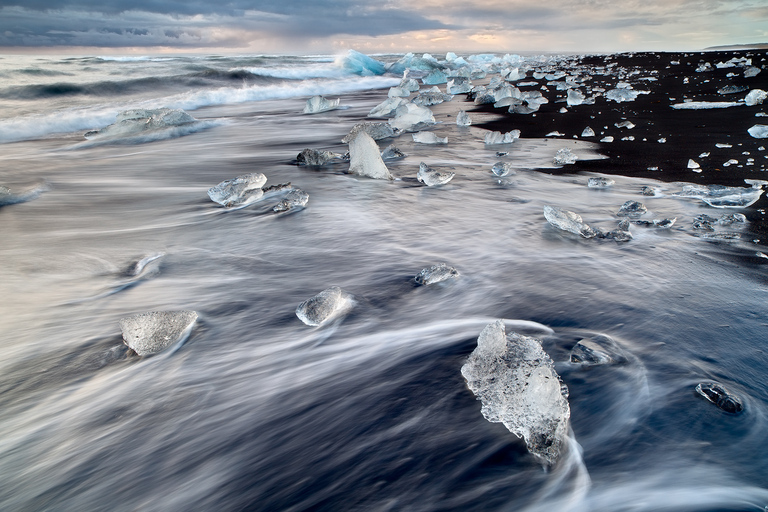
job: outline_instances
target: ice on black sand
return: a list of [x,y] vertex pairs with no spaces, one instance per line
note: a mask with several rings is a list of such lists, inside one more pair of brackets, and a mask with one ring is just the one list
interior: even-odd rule
[[615,180],[610,178],[602,177],[592,177],[588,179],[588,187],[590,188],[603,189],[611,187],[615,184]]
[[624,352],[611,337],[604,335],[595,335],[590,338],[586,338],[579,341],[573,348],[570,353],[570,361],[585,366],[620,364],[626,363],[628,360]]
[[182,343],[188,336],[198,316],[195,311],[168,311],[148,312],[121,319],[119,322],[124,342],[140,356],[156,354],[176,344]]
[[266,183],[267,179],[265,175],[261,173],[249,173],[235,178],[223,181],[208,190],[208,194],[211,200],[227,207],[242,207],[252,203],[259,199],[263,196],[262,186]]
[[418,143],[427,144],[447,144],[448,142],[447,137],[438,137],[435,133],[427,131],[420,131],[412,134],[413,141]]
[[415,276],[415,280],[418,284],[425,285],[429,285],[434,284],[448,280],[458,278],[460,275],[459,271],[453,267],[451,267],[444,263],[440,263],[427,268],[423,269]]
[[544,215],[547,221],[553,226],[559,229],[579,235],[585,238],[592,238],[596,236],[597,232],[583,221],[581,216],[573,212],[556,207],[544,205]]
[[297,188],[292,188],[287,194],[278,204],[273,207],[273,211],[277,213],[296,210],[305,207],[309,199],[309,195],[304,191]]
[[425,163],[421,161],[417,177],[418,181],[430,187],[448,184],[455,175],[455,173],[446,171],[439,171],[430,167]]
[[721,384],[714,382],[704,382],[698,384],[696,388],[697,393],[724,411],[733,414],[737,414],[743,410],[743,404],[741,399]]
[[493,165],[491,170],[495,176],[503,177],[516,174],[513,168],[511,163],[507,162],[499,161]]
[[322,96],[313,96],[307,100],[302,113],[308,114],[319,113],[329,111],[338,108],[341,99],[328,100]]
[[429,108],[417,105],[413,103],[407,103],[397,108],[395,113],[395,117],[389,120],[389,125],[396,131],[415,132],[436,124],[436,121],[432,112]]
[[304,323],[311,326],[318,326],[334,318],[336,318],[348,312],[354,305],[354,299],[352,295],[345,292],[340,288],[334,286],[323,291],[299,304],[296,310],[297,317]]
[[747,130],[750,135],[755,138],[768,138],[768,125],[755,124]]
[[461,110],[460,110],[456,117],[456,124],[459,126],[470,126],[472,122],[470,117],[469,116],[465,111]]
[[350,161],[349,173],[376,179],[385,179],[389,180],[393,179],[383,160],[378,146],[372,137],[361,129],[349,143]]
[[488,132],[485,136],[484,141],[486,145],[492,145],[512,143],[519,138],[521,134],[520,130],[513,130],[506,133],[495,131]]
[[116,122],[100,130],[89,131],[84,134],[85,139],[113,138],[137,135],[155,130],[192,124],[198,121],[184,111],[179,109],[159,108],[161,109],[133,109],[120,112],[116,118]]
[[538,339],[514,333],[506,336],[504,323],[500,320],[485,327],[479,336],[477,346],[460,370],[469,388],[482,403],[481,412],[489,422],[502,422],[512,433],[524,439],[528,450],[548,464],[553,464],[558,460],[568,433],[570,412],[567,396],[567,389],[556,372],[552,360],[543,349]]
[[631,217],[635,217],[643,215],[647,212],[647,207],[642,203],[635,201],[629,200],[622,205],[617,213],[617,216]]
[[372,139],[377,140],[394,137],[400,133],[387,123],[381,122],[364,122],[356,124],[342,140],[343,143],[348,143],[354,139],[359,132],[363,131],[367,133]]

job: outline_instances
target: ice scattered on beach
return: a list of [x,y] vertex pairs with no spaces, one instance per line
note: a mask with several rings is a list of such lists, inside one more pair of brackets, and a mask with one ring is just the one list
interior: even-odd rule
[[397,108],[395,113],[395,117],[389,120],[389,125],[394,129],[399,131],[412,132],[419,131],[436,123],[433,113],[429,108],[409,103],[407,103]]
[[758,188],[752,187],[730,187],[719,185],[700,185],[690,184],[683,186],[682,191],[672,194],[679,197],[696,198],[700,199],[711,206],[718,208],[733,208],[746,207],[752,205],[759,199],[763,192],[762,187]]
[[427,268],[423,269],[415,276],[415,280],[418,284],[425,285],[430,285],[445,281],[449,279],[457,279],[460,275],[459,271],[453,267],[451,267],[444,263],[440,263]]
[[591,127],[588,126],[582,131],[581,135],[582,138],[591,137],[597,136],[596,135],[594,131]]
[[148,312],[120,319],[119,323],[125,344],[141,356],[156,354],[174,345],[182,343],[189,334],[198,316],[195,311],[161,311],[157,312]]
[[307,100],[303,112],[305,114],[310,114],[326,112],[338,108],[340,103],[340,99],[329,100],[320,95],[311,97]]
[[674,109],[683,110],[714,109],[727,108],[731,107],[742,106],[745,104],[738,102],[727,102],[691,101],[689,102],[677,103],[670,106]]
[[322,166],[330,163],[343,161],[344,157],[343,155],[329,151],[321,150],[316,150],[309,148],[307,148],[297,155],[297,165],[312,166]]
[[438,137],[435,133],[431,132],[420,131],[412,134],[413,141],[418,143],[427,144],[447,144],[448,142],[447,137]]
[[208,190],[208,195],[213,201],[229,208],[244,207],[260,199],[263,195],[262,187],[266,183],[267,179],[265,175],[261,173],[249,173],[235,178],[223,181]]
[[602,177],[592,177],[588,179],[588,187],[590,188],[603,189],[611,187],[615,184],[615,180],[610,178]]
[[341,288],[334,286],[323,291],[299,304],[296,310],[297,317],[305,324],[311,326],[318,326],[330,320],[338,317],[348,312],[354,305],[354,299],[352,295],[342,290]]
[[342,143],[348,143],[354,139],[357,135],[361,131],[366,133],[375,140],[394,137],[399,134],[397,130],[393,128],[390,124],[382,122],[364,122],[355,124],[348,134],[342,139]]
[[499,161],[493,165],[491,170],[494,175],[501,177],[507,176],[515,173],[513,170],[512,164],[508,162],[503,162]]
[[85,138],[90,140],[97,139],[114,139],[139,135],[171,128],[196,124],[197,120],[183,110],[177,109],[159,108],[161,109],[135,109],[123,111],[118,114],[114,123],[100,130],[89,131],[84,134]]
[[575,163],[578,158],[578,156],[572,153],[569,148],[560,148],[557,152],[553,159],[553,163],[556,165],[564,165],[571,164]]
[[435,186],[443,185],[449,182],[456,175],[453,172],[441,171],[436,170],[430,167],[425,163],[421,161],[417,175],[417,180],[422,183],[430,187]]
[[464,111],[460,110],[456,117],[456,124],[459,126],[470,126],[472,123],[471,119],[468,114]]
[[295,188],[290,190],[287,194],[278,204],[273,207],[273,211],[277,213],[297,210],[305,207],[309,199],[309,195],[305,191]]
[[505,133],[494,131],[486,133],[484,141],[486,145],[494,145],[501,144],[512,143],[519,138],[521,134],[520,130],[512,130],[512,131]]
[[642,203],[635,201],[629,200],[622,205],[617,213],[617,216],[635,217],[643,215],[647,212],[647,207]]
[[592,238],[596,236],[597,232],[583,221],[582,217],[574,212],[556,207],[544,205],[544,215],[547,221],[553,226],[559,229],[579,235],[585,238]]
[[695,389],[697,393],[710,402],[714,404],[723,411],[733,414],[737,414],[744,409],[742,401],[737,395],[721,384],[714,382],[704,382],[698,384]]
[[615,364],[623,364],[629,362],[626,354],[611,337],[604,335],[595,335],[590,338],[586,338],[579,341],[572,349],[570,353],[570,362],[586,366],[608,365]]
[[397,108],[404,104],[408,103],[408,101],[400,97],[391,97],[372,108],[367,117],[392,117],[395,115]]

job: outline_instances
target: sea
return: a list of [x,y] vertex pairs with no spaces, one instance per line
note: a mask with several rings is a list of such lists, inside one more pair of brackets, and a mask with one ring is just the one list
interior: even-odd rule
[[[0,223],[0,510],[18,511],[768,511],[768,378],[765,254],[743,221],[724,225],[721,215],[747,212],[749,206],[721,208],[679,193],[686,184],[612,174],[608,188],[588,187],[588,179],[607,175],[569,169],[552,158],[565,148],[586,162],[603,158],[598,137],[525,137],[503,145],[485,144],[486,124],[514,114],[478,108],[466,93],[434,106],[434,133],[449,140],[443,144],[418,144],[409,132],[377,141],[381,149],[393,143],[407,156],[385,162],[394,180],[379,180],[353,175],[343,157],[323,166],[298,166],[297,155],[307,148],[345,154],[344,136],[367,116],[406,75],[424,80],[431,69],[472,68],[472,84],[486,84],[505,70],[518,69],[519,82],[563,80],[561,55],[361,55],[352,51],[338,55],[0,56],[0,185],[6,188]],[[538,339],[568,391],[570,418],[565,449],[555,464],[546,464],[503,424],[487,420],[461,372],[483,329],[499,319],[512,332]],[[194,310],[198,318],[187,339],[156,355],[140,357],[124,343],[119,320],[146,312]],[[307,205],[276,214],[274,195],[243,208],[228,208],[209,199],[208,190],[219,183],[249,173],[264,173],[268,185],[288,184],[309,194]],[[632,239],[588,238],[559,229],[544,218],[545,205],[568,210],[606,231],[616,229],[621,204],[639,200],[649,209],[642,219],[675,219],[672,225],[631,225]],[[100,137],[123,111],[180,108],[196,121]],[[351,310],[315,327],[297,318],[298,304],[335,285],[353,298]],[[583,364],[570,358],[577,343],[611,338],[626,357],[606,364]],[[740,404],[740,412],[726,411],[695,390],[702,383],[717,383]],[[419,272],[441,262],[458,271],[451,279],[425,286],[415,282]],[[421,163],[456,175],[443,186],[426,186],[416,178]],[[341,100],[333,111],[303,113],[308,98],[318,95]],[[565,91],[548,85],[543,94],[566,109]],[[693,228],[702,214],[711,217],[711,232]],[[504,177],[491,171],[499,160],[514,168]],[[605,65],[601,77],[630,80]],[[455,123],[460,109],[470,114],[470,127]],[[597,94],[595,104],[613,105]]]

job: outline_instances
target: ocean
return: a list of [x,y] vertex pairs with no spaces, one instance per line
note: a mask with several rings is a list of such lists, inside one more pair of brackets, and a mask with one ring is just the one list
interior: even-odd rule
[[[111,510],[397,511],[768,511],[768,423],[766,250],[761,221],[766,205],[759,180],[766,177],[765,141],[747,134],[746,126],[763,125],[764,104],[744,105],[748,91],[767,88],[765,51],[709,54],[644,54],[616,56],[421,55],[217,56],[0,56],[0,186],[8,187],[0,211],[0,509],[10,511]],[[502,423],[489,421],[461,372],[485,327],[501,319],[510,333],[537,338],[568,391],[568,434],[557,462],[548,465]],[[387,122],[367,116],[407,74],[428,90],[428,72],[458,75],[464,67],[472,84],[490,87],[494,79],[528,92],[530,113],[513,113],[478,102],[482,89],[430,106],[436,123],[424,130],[448,139],[446,144],[422,144],[408,132],[377,141],[381,150],[393,143],[406,157],[384,161],[394,180],[376,180],[348,173],[350,165],[342,156],[323,166],[298,166],[297,155],[307,148],[343,154],[351,148],[341,141],[358,122]],[[156,355],[141,357],[124,343],[119,320],[149,311],[195,310],[198,317],[187,339]],[[247,173],[264,173],[267,185],[291,184],[243,208],[228,208],[209,199],[210,187]],[[350,309],[317,326],[306,325],[295,313],[300,303],[335,285],[350,295]],[[195,122],[109,132],[121,111],[183,109]],[[557,228],[544,217],[545,205],[577,213],[601,235],[589,238]],[[623,357],[603,364],[585,364],[572,358],[576,347],[608,337]],[[728,412],[696,391],[698,385],[714,382],[730,392],[742,410]],[[442,282],[421,286],[414,277],[442,262],[460,274]],[[426,186],[416,178],[421,163],[456,175],[443,186]],[[296,188],[309,194],[307,204],[279,214],[272,210],[284,192]],[[314,95],[340,99],[339,109],[304,114],[307,99]],[[716,109],[669,108],[678,103],[718,100],[736,104]],[[485,144],[487,133],[521,129],[514,143]],[[648,213],[624,218],[618,209],[629,201],[642,202]],[[733,186],[737,204],[718,204],[719,185]],[[608,100],[611,90],[640,92],[634,100]],[[736,93],[715,92],[727,80],[748,85]],[[560,149],[579,157],[573,165],[553,162]],[[621,242],[614,230],[629,218],[631,239]],[[607,187],[588,187],[590,177],[614,180]],[[455,123],[460,109],[470,114],[470,127]],[[508,163],[505,177],[491,171],[498,161]],[[533,398],[534,407],[550,408],[546,398]],[[676,127],[690,118],[691,130]]]

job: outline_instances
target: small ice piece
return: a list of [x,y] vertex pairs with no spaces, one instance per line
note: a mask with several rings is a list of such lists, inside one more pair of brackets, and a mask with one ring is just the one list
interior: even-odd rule
[[617,216],[635,217],[643,215],[647,212],[647,207],[642,203],[635,201],[629,200],[622,205],[617,213]]
[[693,159],[689,159],[687,166],[688,169],[700,169],[700,165],[695,161]]
[[635,140],[634,136],[625,136],[627,137],[622,137],[621,141],[633,141]]
[[138,135],[147,132],[192,124],[198,121],[184,111],[179,109],[159,108],[161,109],[133,109],[120,112],[116,118],[116,122],[100,130],[89,131],[84,134],[85,139],[93,139],[127,137]]
[[743,74],[745,78],[749,78],[755,76],[761,72],[761,69],[757,67],[753,66],[746,68]]
[[699,155],[699,158],[706,158],[710,156],[710,152],[704,152]]
[[308,99],[304,108],[303,113],[308,114],[320,113],[336,109],[339,105],[341,99],[329,100],[320,95],[314,96]]
[[730,214],[723,214],[717,221],[719,225],[729,226],[735,223],[744,223],[747,221],[746,216],[740,213],[734,213]]
[[453,97],[449,94],[442,93],[436,86],[431,89],[421,92],[417,97],[413,99],[413,103],[422,106],[429,106],[442,103],[446,101],[450,101]]
[[750,135],[755,138],[768,138],[768,125],[756,124],[747,130]]
[[249,173],[235,178],[223,181],[208,190],[208,194],[211,200],[226,207],[242,207],[252,203],[261,198],[263,194],[262,186],[266,183],[267,179],[265,175],[261,173]]
[[559,113],[567,113],[568,111],[569,110],[564,107],[561,107],[560,111],[559,109]]
[[432,85],[443,84],[447,83],[447,78],[444,72],[439,69],[433,69],[430,73],[421,80],[426,85]]
[[409,102],[397,108],[394,118],[389,120],[389,124],[394,130],[401,131],[412,132],[419,131],[435,124],[436,122],[432,112],[428,107],[419,106]]
[[694,102],[689,102],[677,103],[670,106],[674,109],[683,110],[717,109],[726,108],[738,106],[742,106],[744,104],[740,102],[714,102],[702,101]]
[[553,159],[553,163],[556,165],[562,165],[571,164],[575,163],[578,158],[578,156],[572,153],[569,148],[560,148]]
[[568,89],[567,96],[567,104],[569,107],[583,104],[585,100],[585,95],[580,90],[576,89]]
[[282,212],[296,210],[305,207],[309,199],[309,195],[301,189],[293,188],[288,193],[278,204],[273,207],[273,211],[277,213]]
[[768,187],[768,181],[764,180],[750,179],[744,179],[744,182],[748,184],[753,188],[761,188]]
[[739,414],[743,409],[742,400],[736,395],[719,383],[713,382],[703,382],[696,385],[696,392],[725,412],[733,414]]
[[372,137],[365,130],[360,130],[353,139],[349,142],[350,162],[349,172],[355,174],[375,179],[386,179],[391,180],[393,178],[383,161],[378,146]]
[[711,206],[718,208],[737,208],[750,206],[758,200],[763,192],[763,188],[731,187],[716,185],[684,185],[682,191],[672,195],[680,197],[696,198],[700,199]]
[[322,166],[335,161],[343,161],[343,155],[329,151],[317,150],[307,148],[297,155],[297,164],[307,166]]
[[591,127],[587,126],[582,132],[581,135],[582,138],[591,137],[597,136],[596,135],[594,131]]
[[389,98],[375,107],[369,112],[368,117],[393,117],[398,107],[409,102],[401,97],[396,97],[394,98]]
[[637,91],[625,88],[619,88],[607,91],[605,94],[606,99],[611,100],[617,102],[625,102],[634,101],[637,97],[642,91]]
[[599,141],[609,143],[614,141],[614,137],[612,136],[606,136]]
[[658,191],[656,188],[648,186],[643,186],[641,189],[641,194],[645,196],[656,196],[658,195]]
[[494,145],[501,144],[512,143],[520,137],[521,131],[516,129],[506,133],[502,133],[497,131],[494,131],[486,133],[484,141],[486,145]]
[[614,123],[617,128],[624,128],[631,129],[635,127],[635,124],[630,121],[626,120],[618,123]]
[[411,92],[415,92],[420,90],[420,86],[417,80],[413,78],[403,78],[400,83],[399,87],[405,90]]
[[658,141],[658,143],[666,143],[666,138],[659,138]]
[[544,215],[547,221],[553,226],[559,229],[580,235],[585,238],[592,238],[596,236],[596,231],[582,220],[581,216],[573,212],[556,207],[544,205]]
[[453,267],[451,267],[444,263],[440,263],[424,269],[423,268],[415,278],[416,283],[423,285],[429,285],[452,279],[458,278],[460,275],[459,271]]
[[390,124],[382,122],[365,122],[361,123],[357,123],[342,140],[343,143],[350,143],[360,131],[366,132],[369,136],[375,140],[381,140],[381,139],[394,137],[399,134]]
[[448,80],[446,88],[448,94],[454,95],[458,94],[469,93],[472,87],[471,83],[469,79],[465,77],[453,77]]
[[461,110],[460,110],[456,117],[456,124],[459,126],[470,126],[472,122],[470,117],[469,116],[465,111]]
[[447,137],[438,137],[435,133],[431,132],[420,131],[412,134],[413,141],[418,143],[427,144],[447,144],[448,142]]
[[727,143],[717,143],[714,145],[718,148],[732,148],[732,145]]
[[479,336],[477,346],[460,370],[468,386],[481,402],[481,412],[487,421],[503,423],[512,433],[524,440],[529,451],[549,465],[553,465],[558,459],[564,446],[569,427],[570,410],[567,398],[567,389],[557,373],[552,360],[543,349],[538,339],[514,333],[506,336],[504,323],[500,320],[485,327]]
[[299,304],[296,310],[297,317],[305,324],[311,326],[318,326],[329,320],[347,313],[354,306],[354,301],[353,296],[343,291],[341,288],[334,286],[323,291]]
[[545,137],[562,137],[566,135],[557,131],[553,131],[546,134]]
[[588,179],[588,187],[591,188],[603,189],[608,188],[615,184],[615,180],[610,178],[602,177],[592,177]]
[[430,167],[425,163],[421,161],[417,177],[418,181],[430,187],[435,186],[443,185],[449,182],[455,175],[455,173],[436,170]]
[[502,177],[515,174],[512,167],[511,163],[499,161],[493,165],[492,170],[493,174],[497,176]]
[[744,86],[731,85],[727,85],[717,90],[718,94],[723,95],[736,94],[747,90],[748,88]]
[[398,98],[401,99],[406,98],[410,96],[411,91],[398,86],[394,86],[389,89],[388,94],[388,99],[394,99]]
[[22,191],[16,192],[13,191],[9,188],[4,186],[0,186],[0,207],[21,203],[33,200],[40,196],[45,191],[49,190],[47,183],[42,183]]
[[125,318],[120,319],[119,323],[124,343],[139,355],[143,356],[156,354],[176,344],[182,343],[188,336],[198,316],[195,311],[162,311],[148,312]]
[[570,362],[587,366],[605,365],[614,364],[624,364],[628,362],[625,353],[611,337],[599,334],[590,338],[586,338],[579,341],[573,348],[570,353]]
[[400,159],[408,156],[399,149],[393,145],[390,145],[381,152],[381,156],[383,160],[391,160]]

